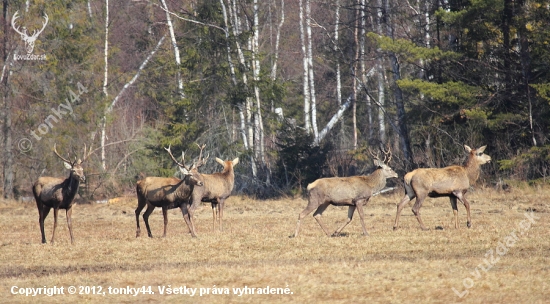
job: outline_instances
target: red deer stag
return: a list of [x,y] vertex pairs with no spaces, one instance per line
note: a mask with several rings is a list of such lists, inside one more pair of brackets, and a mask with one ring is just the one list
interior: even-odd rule
[[52,207],[54,210],[54,223],[51,241],[52,245],[54,242],[55,232],[57,225],[58,213],[59,209],[65,209],[72,244],[74,244],[71,216],[72,212],[72,206],[81,181],[85,181],[85,176],[83,172],[82,164],[91,152],[91,146],[89,153],[84,146],[84,152],[83,159],[76,159],[72,162],[62,157],[56,150],[56,144],[54,144],[54,153],[63,161],[66,168],[70,170],[69,177],[65,179],[52,177],[40,177],[34,184],[32,189],[36,202],[39,213],[39,222],[42,238],[42,243],[46,243],[44,228],[44,221]]
[[411,200],[416,197],[416,201],[412,209],[420,225],[422,230],[429,230],[424,225],[419,211],[426,197],[449,197],[454,214],[455,228],[458,228],[458,219],[457,198],[463,203],[467,212],[467,227],[471,228],[470,205],[465,196],[470,186],[475,184],[480,174],[480,166],[491,161],[491,157],[483,153],[486,147],[485,145],[477,149],[472,149],[468,146],[464,145],[465,150],[470,154],[465,166],[460,166],[456,165],[443,168],[420,168],[407,173],[404,178],[405,195],[397,207],[397,211],[395,223],[393,229],[398,229],[399,217],[404,206]]
[[391,152],[388,148],[383,162],[378,157],[374,155],[374,163],[377,168],[373,173],[367,176],[337,177],[318,179],[307,186],[309,198],[308,205],[299,215],[298,221],[294,237],[297,237],[299,233],[301,220],[316,208],[317,208],[313,216],[316,220],[327,236],[331,236],[327,228],[321,221],[321,215],[329,205],[342,206],[349,206],[348,213],[348,218],[346,222],[331,235],[338,236],[343,229],[351,222],[355,209],[358,211],[364,236],[368,235],[365,225],[364,220],[363,206],[367,204],[371,196],[384,188],[386,184],[386,179],[391,178],[398,177],[397,173],[395,172],[387,165],[391,159]]
[[[192,195],[193,199],[193,205],[196,206],[201,202],[210,202],[212,206],[213,216],[213,230],[215,230],[216,220],[221,232],[222,228],[223,211],[225,200],[230,196],[234,186],[234,172],[233,167],[238,164],[240,158],[236,158],[231,161],[230,160],[224,161],[216,157],[216,161],[223,166],[223,171],[210,174],[201,174],[202,180],[205,185],[201,188],[195,190]],[[204,149],[205,145],[204,145],[199,149]]]
[[138,205],[135,212],[137,226],[136,237],[140,236],[140,232],[139,216],[144,207],[147,205],[147,209],[143,215],[143,219],[145,223],[149,237],[153,237],[151,231],[148,220],[150,215],[156,207],[161,207],[164,219],[164,230],[163,237],[166,236],[168,220],[167,215],[167,209],[180,208],[186,223],[192,236],[196,237],[193,221],[193,217],[192,210],[188,206],[190,200],[191,194],[196,186],[203,187],[203,183],[200,179],[200,175],[196,170],[202,163],[195,164],[190,170],[184,163],[184,153],[182,153],[182,163],[178,162],[172,154],[169,146],[166,150],[169,154],[172,160],[178,165],[180,171],[184,176],[182,180],[174,177],[147,177],[137,182],[136,189],[138,201]]

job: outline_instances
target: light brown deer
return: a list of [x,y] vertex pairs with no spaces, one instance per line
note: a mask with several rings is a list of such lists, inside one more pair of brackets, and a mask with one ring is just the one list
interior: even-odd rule
[[454,215],[455,228],[458,228],[458,218],[457,199],[463,203],[467,212],[467,228],[471,227],[470,205],[465,196],[470,186],[475,184],[480,174],[480,166],[491,161],[491,157],[483,153],[487,146],[483,146],[477,149],[472,149],[468,146],[464,145],[465,150],[469,153],[468,159],[464,167],[456,165],[443,168],[420,168],[407,173],[404,177],[405,195],[397,207],[397,211],[395,223],[393,229],[398,229],[399,219],[403,207],[411,200],[416,197],[416,201],[412,209],[420,225],[422,230],[429,230],[424,225],[419,211],[426,197],[449,197]]
[[[222,224],[224,203],[226,199],[230,196],[234,186],[234,166],[238,164],[240,158],[236,158],[231,161],[229,160],[224,161],[219,158],[214,159],[221,165],[223,166],[223,171],[210,174],[201,174],[201,180],[205,185],[199,189],[195,189],[192,195],[193,199],[193,206],[197,206],[201,202],[210,202],[212,207],[213,217],[213,230],[215,230],[216,222],[217,220],[220,231],[223,230]],[[201,148],[201,153],[205,146],[204,144]]]
[[331,234],[321,220],[322,214],[329,205],[342,206],[349,206],[348,211],[348,218],[346,222],[333,233],[332,236],[338,236],[341,232],[351,221],[356,208],[359,214],[364,236],[368,235],[365,225],[364,219],[363,206],[366,206],[370,198],[385,187],[386,183],[386,179],[391,178],[398,177],[397,173],[395,172],[387,165],[391,159],[391,152],[389,149],[383,162],[376,155],[373,162],[377,168],[374,172],[367,176],[338,177],[318,179],[307,186],[309,198],[307,207],[299,214],[299,216],[294,237],[297,237],[299,233],[301,220],[317,208],[313,216],[316,220],[327,236],[331,236]]
[[52,207],[54,210],[54,223],[51,241],[52,245],[54,242],[55,232],[57,225],[58,213],[59,209],[66,209],[67,222],[71,239],[71,243],[74,244],[71,215],[75,196],[78,190],[80,183],[85,181],[85,176],[83,172],[82,164],[92,151],[90,146],[90,152],[86,152],[86,145],[84,148],[84,154],[82,160],[75,157],[75,161],[70,161],[59,154],[56,149],[56,144],[54,144],[54,153],[63,161],[66,168],[70,170],[69,177],[65,179],[52,177],[40,177],[34,184],[32,189],[36,202],[39,214],[39,222],[42,238],[42,243],[46,243],[44,227],[44,221]]
[[184,219],[188,227],[192,237],[196,237],[193,221],[193,209],[189,207],[191,195],[196,186],[202,187],[203,183],[200,179],[200,175],[196,169],[203,163],[198,162],[190,170],[184,163],[184,153],[182,153],[182,163],[178,162],[171,152],[169,147],[164,149],[169,153],[171,158],[177,165],[184,177],[180,179],[173,177],[163,178],[165,177],[147,177],[137,182],[136,189],[138,201],[138,205],[135,212],[137,228],[136,233],[136,237],[140,236],[140,232],[139,216],[143,208],[147,205],[147,209],[143,215],[143,217],[149,237],[153,238],[148,220],[150,215],[156,207],[161,207],[164,219],[164,228],[163,237],[166,236],[168,220],[167,215],[167,209],[180,208]]

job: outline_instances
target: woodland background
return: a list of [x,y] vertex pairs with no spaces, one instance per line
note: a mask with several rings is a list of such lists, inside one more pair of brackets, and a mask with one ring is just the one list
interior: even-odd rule
[[[550,162],[549,128],[550,124],[550,1],[474,0],[385,0],[329,1],[297,0],[115,1],[83,0],[3,1],[1,21],[1,127],[2,190],[4,198],[29,196],[32,182],[41,175],[67,176],[59,159],[52,153],[54,142],[60,154],[82,157],[85,144],[92,152],[85,165],[87,181],[80,194],[88,199],[102,199],[134,190],[135,180],[143,176],[170,176],[176,171],[164,148],[171,144],[173,153],[186,152],[186,165],[199,155],[197,144],[205,144],[211,159],[200,171],[206,173],[222,170],[211,158],[237,158],[235,191],[261,198],[298,193],[310,182],[320,177],[366,174],[372,170],[372,158],[367,151],[390,146],[393,152],[391,165],[400,175],[416,167],[440,167],[463,162],[465,143],[473,148],[488,144],[486,151],[495,161],[483,167],[485,183],[497,184],[521,181],[546,184]],[[11,25],[15,11],[20,15],[14,25],[31,33],[42,28],[47,13],[48,23],[37,38],[32,54],[48,57],[42,61],[15,60],[14,55],[26,53],[24,41]],[[68,98],[74,112],[48,119]]]

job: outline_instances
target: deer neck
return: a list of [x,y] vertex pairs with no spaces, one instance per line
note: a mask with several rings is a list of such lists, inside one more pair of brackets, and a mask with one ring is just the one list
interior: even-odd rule
[[383,173],[383,169],[379,168],[379,169],[375,170],[371,175],[367,176],[367,183],[372,189],[373,193],[379,192],[381,190],[385,187],[386,183],[386,178],[385,178]]
[[80,181],[79,177],[75,177],[72,172],[69,177],[65,180],[65,184],[63,188],[63,197],[66,202],[71,202],[74,198],[77,192],[79,187]]
[[467,162],[465,167],[467,175],[470,185],[476,184],[475,183],[479,177],[480,173],[480,165],[475,161],[474,157],[470,156]]

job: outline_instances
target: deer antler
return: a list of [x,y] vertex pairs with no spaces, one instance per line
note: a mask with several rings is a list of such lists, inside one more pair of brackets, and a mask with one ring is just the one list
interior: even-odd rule
[[197,170],[200,166],[204,165],[209,157],[209,155],[207,155],[205,159],[202,159],[202,152],[206,145],[204,143],[201,148],[200,144],[194,143],[199,147],[200,151],[199,157],[196,163],[194,163],[193,168],[197,168]]
[[182,151],[182,163],[178,162],[176,158],[173,156],[171,151],[170,148],[171,145],[170,144],[168,148],[164,148],[169,154],[171,158],[178,166],[183,168],[189,171],[190,171],[188,167],[183,163],[184,161],[184,154]]
[[48,23],[49,18],[47,14],[45,13],[44,12],[45,17],[44,15],[45,23],[43,25],[42,29],[41,29],[37,32],[36,30],[33,32],[32,37],[35,38],[43,31]]
[[18,11],[16,11],[12,19],[12,23],[11,21],[12,27],[15,31],[21,35],[26,35],[26,33],[23,33],[19,31],[19,27],[16,27],[15,22],[15,20],[19,18]]
[[[387,146],[387,150],[386,150],[381,146],[380,145],[379,149],[384,155],[384,159],[380,161],[388,165],[391,160],[392,156],[391,148],[389,144]],[[380,160],[379,153],[378,151],[375,155],[370,148],[368,150],[374,159],[376,159]]]
[[389,144],[387,146],[387,150],[384,150],[383,147],[380,147],[380,149],[384,154],[384,163],[389,164],[390,160],[391,162],[392,155],[391,148]]
[[72,166],[77,162],[75,161],[76,162],[72,162],[63,157],[57,152],[56,147],[56,143],[54,143],[54,152],[60,159],[69,164]]

